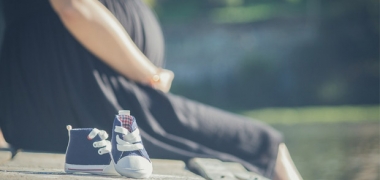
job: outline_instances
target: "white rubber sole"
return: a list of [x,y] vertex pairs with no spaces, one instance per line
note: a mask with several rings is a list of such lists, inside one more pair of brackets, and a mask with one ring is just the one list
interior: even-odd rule
[[136,178],[147,178],[151,175],[153,170],[151,162],[144,158],[140,156],[128,156],[119,160],[117,164],[114,165],[115,169],[119,174],[127,177]]
[[99,175],[119,175],[115,170],[115,168],[113,162],[111,162],[110,165],[79,165],[69,164],[65,163],[65,172],[68,173],[87,173]]

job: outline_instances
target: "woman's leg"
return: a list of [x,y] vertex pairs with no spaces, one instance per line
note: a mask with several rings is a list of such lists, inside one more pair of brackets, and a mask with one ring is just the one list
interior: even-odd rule
[[300,174],[294,164],[291,158],[288,150],[285,144],[283,143],[282,142],[279,146],[275,169],[275,173],[274,180],[302,180],[302,178]]
[[9,146],[9,145],[5,140],[3,136],[3,134],[1,130],[0,131],[0,148],[8,148]]
[[[113,91],[120,107],[124,109],[130,109],[132,113],[137,119],[140,129],[146,133],[145,139],[148,140],[148,136],[153,138],[168,147],[176,148],[179,152],[183,152],[184,161],[189,157],[204,157],[221,159],[221,160],[238,162],[242,164],[251,171],[259,172],[267,177],[271,177],[274,171],[279,144],[283,141],[281,134],[271,127],[261,122],[214,108],[176,95],[163,93],[146,86],[137,84],[120,77],[116,79],[119,82]],[[153,152],[149,154],[156,158],[160,158],[160,155]],[[151,151],[155,151],[153,147]]]
[[[225,161],[230,161],[237,162],[242,164],[251,171],[258,172],[271,179],[275,171],[276,160],[280,159],[284,159],[285,154],[282,149],[280,154],[278,148],[284,149],[282,145],[282,137],[280,133],[271,127],[261,122],[245,117],[234,114],[178,96],[161,92],[146,86],[132,82],[122,77],[109,77],[109,79],[100,74],[98,82],[101,87],[110,87],[104,89],[106,94],[114,94],[108,97],[110,102],[114,102],[115,108],[129,109],[136,118],[140,128],[144,142],[149,153],[152,158],[168,158],[188,160],[193,157],[216,158]],[[279,153],[280,158],[276,158]]]

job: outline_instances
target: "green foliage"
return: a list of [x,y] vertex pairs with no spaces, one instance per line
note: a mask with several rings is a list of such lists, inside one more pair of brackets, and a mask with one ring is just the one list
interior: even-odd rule
[[298,16],[301,12],[302,15],[305,11],[302,4],[289,3],[283,2],[269,2],[271,3],[265,2],[267,3],[258,3],[249,5],[235,6],[230,6],[215,8],[210,11],[210,18],[213,23],[222,24],[228,23],[231,24],[237,24],[248,23],[261,22],[266,20],[270,20],[280,18],[286,18]]
[[188,23],[192,21],[193,20],[201,19],[203,16],[204,12],[208,9],[205,4],[205,2],[197,0],[177,0],[173,1],[157,1],[154,8],[163,24],[175,23],[176,24]]
[[240,112],[242,114],[255,119],[259,119],[265,122],[272,124],[298,124],[321,123],[327,123],[350,122],[355,122],[359,123],[366,122],[380,122],[379,112],[380,106],[319,106],[314,107],[288,108],[269,108]]
[[276,8],[270,5],[264,4],[260,5],[248,6],[233,7],[215,8],[216,9],[212,10],[210,15],[211,17],[212,22],[217,23],[243,23],[259,21],[267,20],[274,17],[277,13]]
[[[157,6],[160,11],[159,15],[166,24],[175,23],[177,28],[183,31],[190,32],[188,39],[205,36],[205,30],[215,29],[223,34],[218,38],[223,39],[226,34],[232,34],[229,38],[236,36],[236,40],[230,41],[246,49],[240,59],[232,60],[241,63],[231,68],[230,72],[223,72],[223,78],[217,79],[218,86],[213,85],[216,80],[206,75],[188,84],[187,82],[174,82],[172,92],[212,105],[231,110],[270,107],[296,107],[305,106],[359,104],[379,104],[379,25],[379,0],[302,0],[298,1],[288,0],[197,0],[189,1],[179,0],[177,1],[158,1]],[[272,38],[260,38],[272,42],[251,42],[253,38],[245,41],[244,45],[237,44],[244,41],[239,40],[239,32],[245,33],[244,37],[256,37],[255,30],[262,28],[271,32],[265,35],[276,35]],[[265,44],[274,54],[266,54],[254,48]],[[304,29],[309,35],[294,41],[288,39],[292,35],[296,40],[298,33],[303,33]],[[277,38],[287,39],[283,44],[276,46]],[[222,41],[214,37],[213,42],[217,48]],[[186,33],[181,33],[180,38],[184,45]],[[203,52],[210,50],[206,48],[195,58],[202,59]],[[213,49],[223,54],[225,49]],[[175,33],[165,35],[174,39]],[[290,28],[295,25],[302,30]],[[177,24],[186,24],[183,28]],[[220,63],[227,62],[224,58]],[[276,54],[277,50],[283,53]],[[185,51],[191,51],[190,47]],[[297,31],[293,33],[288,31]]]

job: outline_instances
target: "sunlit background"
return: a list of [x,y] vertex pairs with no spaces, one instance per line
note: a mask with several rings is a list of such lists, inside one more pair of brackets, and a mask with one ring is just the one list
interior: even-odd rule
[[155,10],[162,26],[166,42],[166,68],[173,70],[176,75],[171,92],[230,111],[257,118],[270,124],[285,134],[285,140],[297,167],[305,180],[374,180],[379,179],[380,158],[379,117],[379,0],[145,0]]
[[351,179],[366,180],[379,180],[380,157],[379,148],[379,0],[155,0],[145,1],[154,8],[161,22],[166,42],[166,67],[174,71],[176,75],[171,92],[208,104],[265,121],[284,133],[285,139],[295,163],[305,180],[347,180]]

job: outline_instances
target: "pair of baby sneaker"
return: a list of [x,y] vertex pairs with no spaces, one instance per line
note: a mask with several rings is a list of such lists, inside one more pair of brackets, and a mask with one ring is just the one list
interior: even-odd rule
[[121,110],[114,120],[112,132],[112,137],[111,142],[107,140],[108,135],[105,131],[94,128],[83,128],[71,129],[71,126],[68,126],[69,136],[69,141],[66,153],[65,172],[68,173],[88,173],[102,175],[121,175],[133,178],[148,178],[151,174],[153,169],[151,161],[143,145],[137,124],[135,119],[128,110]]

